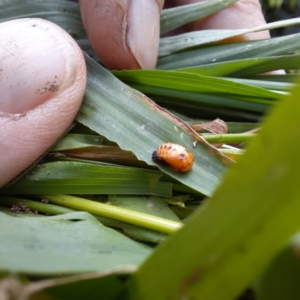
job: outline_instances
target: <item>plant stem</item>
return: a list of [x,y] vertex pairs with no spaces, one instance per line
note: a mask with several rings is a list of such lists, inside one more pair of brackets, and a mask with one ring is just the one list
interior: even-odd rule
[[235,161],[238,159],[244,154],[245,150],[241,149],[230,149],[218,148],[218,151],[229,157]]
[[234,155],[238,156],[239,155],[243,155],[245,152],[245,150],[241,149],[230,149],[218,148],[218,151],[226,155]]
[[36,210],[41,212],[46,213],[53,215],[65,214],[66,213],[74,212],[74,210],[64,207],[45,203],[29,200],[28,200],[6,196],[1,196],[0,198],[0,202],[2,205],[9,206],[21,204],[23,204],[31,210],[34,211]]
[[[21,203],[33,211],[37,211],[48,214],[55,215],[70,213],[75,211],[77,211],[72,209],[57,205],[39,202],[31,200],[23,199],[19,198],[15,198],[7,196],[1,196],[0,199],[0,204],[11,207],[13,205],[17,205]],[[118,221],[111,219],[103,217],[98,216],[94,216],[96,219],[104,225],[110,227],[120,228],[120,225]]]
[[247,142],[257,134],[249,133],[240,133],[238,134],[214,134],[204,135],[202,136],[207,142],[212,143],[238,143]]
[[96,215],[105,217],[125,222],[147,228],[161,232],[169,234],[173,233],[183,226],[181,223],[169,220],[151,215],[122,208],[107,204],[105,204],[77,197],[66,195],[39,195],[38,197],[45,199],[47,199],[51,202],[60,205],[78,210],[85,211]]

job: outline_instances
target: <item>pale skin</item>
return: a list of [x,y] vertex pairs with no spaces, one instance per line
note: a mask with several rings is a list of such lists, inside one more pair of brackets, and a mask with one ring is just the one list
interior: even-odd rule
[[[7,35],[0,42],[0,85],[1,89],[0,112],[0,187],[12,180],[28,167],[52,146],[67,129],[75,117],[83,98],[86,84],[86,69],[80,50],[72,39],[57,27],[36,20],[20,27],[28,29],[21,31],[12,23],[0,23],[0,29]],[[101,60],[110,69],[154,68],[156,62],[159,33],[159,16],[163,5],[168,7],[191,3],[199,2],[199,0],[172,0],[168,1],[152,0],[80,0],[84,23],[90,40]],[[180,30],[221,29],[230,29],[251,28],[265,23],[258,0],[241,0],[235,4],[219,13],[185,27]],[[30,36],[34,38],[35,34],[39,34],[39,28],[47,38],[28,52],[27,35],[29,31],[33,30]],[[269,38],[269,32],[260,32],[238,38],[245,40]],[[110,36],[111,44],[104,47],[98,44],[103,36]],[[97,10],[98,5],[105,5],[107,14],[101,15],[103,9]],[[42,40],[37,37],[37,41]]]

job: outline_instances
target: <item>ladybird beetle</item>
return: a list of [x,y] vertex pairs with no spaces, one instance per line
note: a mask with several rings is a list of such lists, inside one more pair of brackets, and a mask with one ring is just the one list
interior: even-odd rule
[[194,162],[194,158],[193,154],[182,146],[177,144],[169,143],[164,143],[156,150],[158,151],[154,151],[152,155],[152,159],[157,162],[163,162],[171,166],[175,171],[182,172],[188,172],[192,167]]

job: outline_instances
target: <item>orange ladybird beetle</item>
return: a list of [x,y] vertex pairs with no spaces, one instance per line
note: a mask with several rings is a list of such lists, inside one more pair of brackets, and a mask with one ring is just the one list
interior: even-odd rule
[[164,143],[156,150],[158,151],[154,151],[152,155],[152,159],[156,162],[162,162],[167,164],[171,166],[175,171],[182,172],[188,172],[192,167],[194,162],[194,158],[193,154],[182,146],[177,144],[169,143]]

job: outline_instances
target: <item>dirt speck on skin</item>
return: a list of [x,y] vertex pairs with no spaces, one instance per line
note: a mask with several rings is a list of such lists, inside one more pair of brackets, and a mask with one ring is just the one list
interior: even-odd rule
[[39,88],[41,89],[36,89],[36,93],[40,94],[41,95],[42,95],[47,92],[57,92],[59,90],[59,86],[56,80],[57,78],[58,80],[58,76],[55,76],[55,80],[51,81],[47,81],[44,86],[45,87]]
[[13,205],[10,210],[16,215],[20,213],[27,213],[34,214],[38,214],[37,210],[33,211],[24,204],[20,202],[18,203]]

